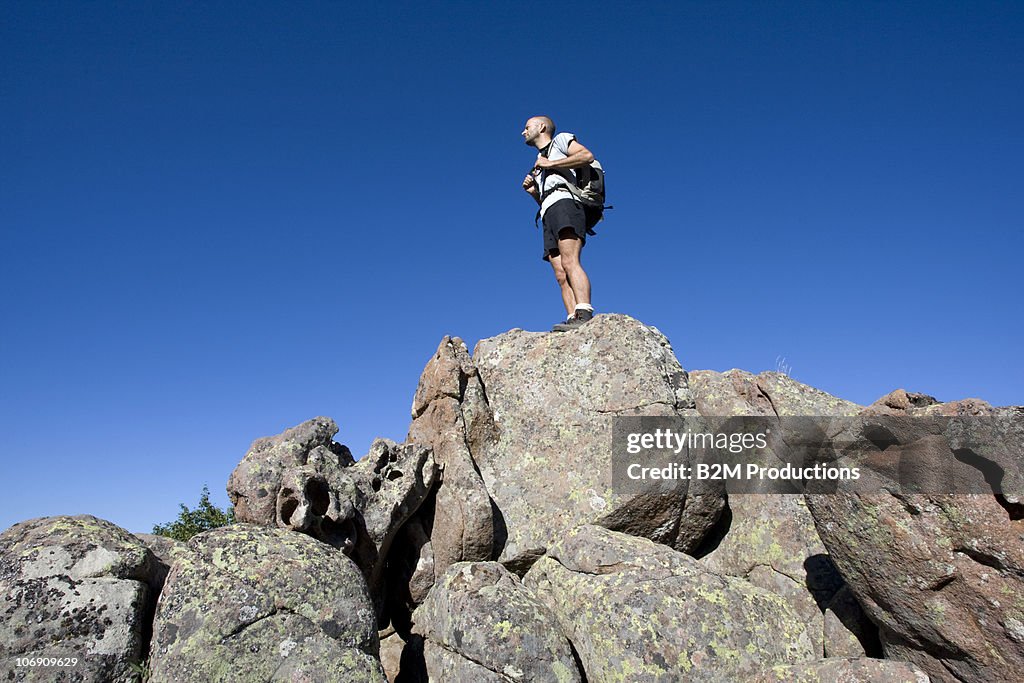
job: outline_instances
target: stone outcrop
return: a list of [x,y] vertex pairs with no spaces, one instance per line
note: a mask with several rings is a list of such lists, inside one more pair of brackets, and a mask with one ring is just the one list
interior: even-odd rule
[[590,525],[568,532],[527,574],[523,583],[549,608],[578,653],[587,680],[593,683],[622,680],[665,681],[739,681],[777,664],[793,664],[813,659],[813,645],[800,618],[781,598],[746,581],[712,572],[690,557],[662,545]]
[[[564,335],[515,330],[478,343],[472,357],[460,339],[445,336],[424,369],[412,403],[412,420],[405,444],[378,439],[358,462],[335,438],[336,423],[322,416],[253,443],[227,485],[239,524],[198,535],[186,544],[124,530],[91,517],[41,519],[18,524],[0,535],[0,677],[14,680],[125,681],[150,673],[153,683],[229,681],[391,681],[395,683],[486,681],[629,681],[943,683],[1018,679],[1024,661],[1024,407],[996,408],[978,399],[947,402],[900,389],[863,408],[778,373],[684,371],[661,333],[625,315],[602,315]],[[670,426],[704,433],[755,426],[773,436],[755,449],[639,447],[644,466],[668,480],[625,481],[624,455],[641,431]],[[679,468],[723,456],[769,468],[821,463],[863,471],[856,483],[770,476],[748,484],[662,474],[661,456]],[[24,666],[23,658],[79,656],[72,671]],[[969,495],[950,495],[962,480]]]
[[432,681],[480,681],[538,683],[570,683],[581,680],[569,642],[560,631],[553,615],[522,585],[519,578],[497,563],[465,563],[452,564],[414,615],[415,632],[424,637],[425,668]]
[[344,553],[310,537],[289,530],[240,524],[199,534],[188,542],[188,552],[177,556],[157,607],[150,663],[152,683],[172,682],[319,681],[329,682],[384,681],[374,611],[362,573]]
[[492,557],[495,526],[491,500],[474,460],[473,452],[494,439],[495,430],[482,383],[463,342],[457,338],[445,337],[424,370],[413,400],[411,424],[407,441],[430,446],[440,471],[434,493],[403,532],[402,551],[392,558],[393,578],[396,584],[407,586],[409,591],[398,597],[408,613],[424,600],[436,577],[456,562],[488,560]]
[[[156,560],[140,540],[111,523],[88,515],[40,518],[16,524],[0,535],[0,676],[3,680],[34,681],[100,681],[127,680],[145,656],[155,583]],[[40,658],[75,658],[75,666],[18,666],[18,659]]]
[[612,417],[633,415],[670,416],[696,415],[686,373],[678,363],[667,340],[658,331],[624,315],[599,315],[581,329],[561,335],[516,330],[479,342],[472,356],[484,388],[498,438],[472,450],[478,467],[498,514],[495,538],[499,560],[522,573],[567,529],[593,522],[649,538],[685,551],[697,546],[717,520],[725,503],[720,489],[703,483],[682,484],[669,495],[620,496],[611,490],[611,453]]
[[380,613],[384,600],[384,571],[389,548],[402,525],[417,509],[430,492],[437,470],[429,450],[413,444],[401,445],[382,439],[376,439],[367,455],[355,464],[347,448],[332,440],[339,429],[332,419],[319,417],[287,430],[280,435],[256,440],[229,479],[228,490],[238,521],[293,530],[307,534],[347,553],[363,571]]
[[[784,598],[805,623],[818,655],[860,656],[877,654],[877,637],[854,601],[836,597],[845,584],[828,556],[801,494],[738,494],[728,495],[729,525],[726,535],[702,561],[708,568],[745,579]],[[855,416],[862,410],[861,406],[829,395],[776,372],[766,372],[756,376],[739,370],[724,372],[694,371],[689,376],[699,412],[707,416],[760,416],[775,418],[805,415],[824,416]]]
[[937,681],[972,681],[1013,680],[1024,667],[1024,520],[1014,519],[993,495],[930,495],[891,493],[839,493],[806,496],[821,538],[838,568],[870,618],[879,625],[881,642],[887,657],[914,662]]
[[521,575],[566,528],[590,522],[656,540],[682,550],[696,549],[718,519],[724,506],[723,487],[705,482],[684,482],[673,491],[620,495],[611,490],[611,452],[612,418],[617,415],[696,416],[685,375],[664,335],[624,315],[600,315],[581,329],[566,335],[513,331],[480,342],[471,359],[461,339],[445,337],[422,373],[413,402],[409,442],[428,445],[442,469],[436,493],[403,529],[403,537],[389,559],[396,600],[391,617],[400,621],[424,599],[436,578],[455,562],[496,559]]
[[756,375],[740,370],[734,369],[723,373],[711,371],[694,371],[690,373],[690,384],[698,411],[705,416],[760,415],[769,416],[852,416],[861,413],[862,406],[836,397],[796,381],[784,374],[777,372],[764,372]]
[[133,535],[148,548],[154,557],[153,585],[155,589],[154,600],[161,590],[175,558],[182,552],[186,551],[186,544],[171,538],[158,535],[137,533]]

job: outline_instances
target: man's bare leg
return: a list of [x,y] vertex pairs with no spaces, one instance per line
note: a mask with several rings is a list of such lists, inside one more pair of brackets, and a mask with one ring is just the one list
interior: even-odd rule
[[572,289],[568,281],[566,272],[562,265],[561,255],[551,255],[548,259],[552,266],[556,280],[560,288],[562,299],[568,315],[572,315],[575,311],[576,299]]
[[[591,304],[591,287],[589,279],[580,262],[580,255],[582,247],[582,242],[575,234],[571,228],[566,228],[559,232],[559,259],[561,268],[564,272],[573,296],[573,307],[569,310],[570,316],[575,310],[576,304]],[[567,309],[569,304],[566,302]]]

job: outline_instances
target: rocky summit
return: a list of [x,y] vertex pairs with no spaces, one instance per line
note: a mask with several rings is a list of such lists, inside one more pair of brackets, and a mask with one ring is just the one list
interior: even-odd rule
[[[0,681],[137,681],[194,683],[263,681],[541,682],[981,682],[1024,680],[1024,407],[993,407],[977,398],[948,402],[898,388],[867,407],[826,394],[780,373],[686,371],[660,331],[624,315],[599,315],[581,328],[561,334],[515,330],[479,342],[472,352],[456,337],[445,337],[427,361],[413,398],[408,436],[402,444],[380,439],[359,459],[337,440],[338,424],[322,416],[253,442],[226,483],[237,523],[195,535],[185,543],[127,531],[93,516],[55,517],[23,521],[0,534]],[[693,437],[726,440],[703,451]]]

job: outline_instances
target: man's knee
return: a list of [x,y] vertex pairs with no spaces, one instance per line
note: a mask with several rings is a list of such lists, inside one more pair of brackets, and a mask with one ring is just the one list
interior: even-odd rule
[[567,281],[567,275],[562,263],[561,256],[551,256],[549,260],[552,266],[556,281],[561,285]]
[[582,267],[581,265],[578,251],[574,252],[567,250],[562,253],[561,262],[561,269],[565,272],[570,273],[576,269]]

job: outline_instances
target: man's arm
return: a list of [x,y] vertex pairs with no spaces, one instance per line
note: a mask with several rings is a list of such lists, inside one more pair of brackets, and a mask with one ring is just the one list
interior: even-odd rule
[[585,147],[574,139],[568,146],[568,156],[562,159],[551,160],[538,155],[535,168],[556,170],[563,169],[571,169],[583,167],[589,165],[594,159],[594,155]]

